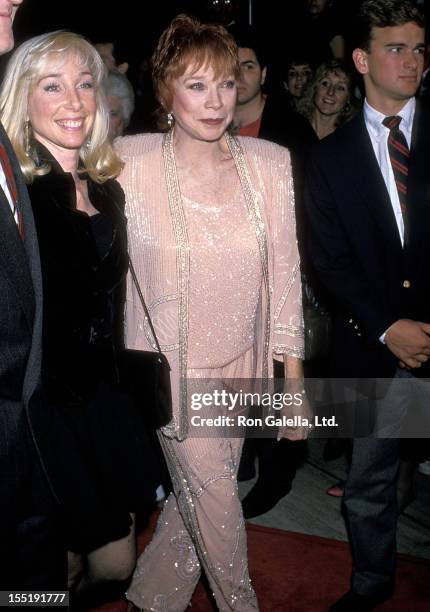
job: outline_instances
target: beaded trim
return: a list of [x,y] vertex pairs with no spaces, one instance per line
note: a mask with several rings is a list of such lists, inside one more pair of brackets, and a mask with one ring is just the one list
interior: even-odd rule
[[179,323],[179,356],[180,378],[180,400],[179,419],[177,436],[179,440],[186,438],[188,431],[187,393],[188,332],[189,290],[190,260],[189,255],[189,242],[179,183],[178,179],[173,147],[173,131],[169,130],[163,138],[163,156],[168,197],[172,220],[173,230],[177,246],[177,256],[176,260],[178,281],[179,307],[178,319]]
[[281,355],[286,355],[297,358],[303,360],[305,355],[304,354],[304,350],[302,346],[293,347],[285,344],[278,343],[274,345],[273,350],[274,354]]
[[286,301],[292,286],[300,269],[300,264],[301,263],[297,262],[292,271],[291,276],[288,283],[285,288],[274,313],[274,321],[276,322],[279,316]]
[[[171,301],[178,300],[178,294],[170,294],[168,295],[163,295],[156,299],[148,305],[148,310],[152,313],[154,313],[156,307],[160,305]],[[147,339],[148,343],[156,350],[158,349],[154,341],[152,333],[146,316],[143,316],[143,330]],[[164,344],[160,342],[160,337],[158,337],[159,342],[163,352],[168,352],[180,349],[179,348],[179,342],[175,343],[168,344]],[[152,321],[154,321],[156,317],[152,316]]]
[[275,334],[286,335],[293,337],[297,337],[304,338],[304,330],[302,326],[287,325],[275,324],[274,329]]

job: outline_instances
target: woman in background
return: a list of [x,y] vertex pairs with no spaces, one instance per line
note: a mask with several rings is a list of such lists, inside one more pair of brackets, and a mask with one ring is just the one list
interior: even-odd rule
[[297,110],[309,120],[318,138],[321,139],[334,132],[336,128],[348,121],[353,116],[355,109],[351,102],[351,91],[352,87],[351,76],[341,61],[331,60],[322,64],[317,68],[302,97],[297,103]]
[[115,179],[123,166],[108,141],[108,113],[101,86],[105,68],[96,50],[82,37],[69,32],[53,32],[30,39],[16,50],[8,64],[0,95],[1,119],[13,145],[28,186],[39,239],[44,291],[44,315],[42,381],[56,418],[52,426],[52,451],[56,457],[58,487],[63,501],[61,507],[65,545],[69,551],[69,584],[78,594],[105,580],[126,580],[134,569],[136,553],[132,512],[140,508],[150,495],[149,477],[142,478],[143,444],[137,433],[136,423],[130,422],[132,411],[127,409],[127,398],[118,390],[116,368],[116,350],[121,344],[123,289],[127,266],[126,222],[123,214],[124,194]]
[[[357,110],[357,105],[352,99],[352,76],[340,60],[332,60],[323,63],[319,66],[304,92],[303,96],[298,102],[297,108],[309,121],[318,139],[326,137],[352,118]],[[312,266],[308,263],[303,281],[305,291],[304,302],[312,304],[313,300],[318,301],[325,311],[330,309],[326,305],[329,299],[313,271]],[[350,455],[351,445],[347,439],[327,439],[323,455],[328,459],[337,458],[343,454]],[[324,355],[319,359],[308,364],[307,376],[325,377],[326,360]],[[344,481],[338,481],[326,490],[327,494],[334,497],[342,497]]]
[[297,111],[297,106],[305,91],[308,83],[312,76],[312,68],[310,62],[306,58],[296,57],[288,62],[283,82],[288,98],[292,110]]
[[129,125],[135,106],[135,97],[133,88],[130,82],[126,76],[116,70],[109,70],[103,82],[103,87],[106,97],[109,109],[109,137],[112,141],[119,136],[123,135],[124,131]]
[[[119,153],[125,164],[120,180],[126,195],[130,252],[161,347],[170,361],[173,398],[173,421],[158,433],[168,463],[174,490],[165,505],[153,540],[140,558],[127,597],[138,609],[180,611],[186,610],[202,570],[206,573],[218,610],[257,611],[258,603],[248,573],[246,535],[236,479],[243,439],[225,437],[221,431],[204,438],[189,435],[187,381],[198,378],[204,388],[205,380],[268,378],[273,375],[272,356],[284,362],[285,375],[293,386],[302,389],[303,328],[299,263],[296,240],[292,175],[288,150],[255,138],[233,138],[227,131],[233,117],[236,101],[236,80],[239,76],[238,53],[233,39],[221,25],[205,25],[185,15],[176,17],[162,35],[152,58],[154,85],[167,133],[138,135],[117,140]],[[133,349],[151,349],[153,343],[135,287],[129,282],[126,313],[126,344]],[[292,431],[282,430],[278,436],[305,437],[303,428]]]

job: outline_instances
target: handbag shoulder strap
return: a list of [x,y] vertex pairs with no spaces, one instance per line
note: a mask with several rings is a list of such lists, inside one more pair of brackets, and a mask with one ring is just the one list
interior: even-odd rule
[[129,269],[139,297],[141,303],[148,323],[156,345],[156,347],[159,353],[162,353],[162,351],[155,331],[153,325],[149,312],[144,299],[143,295],[133,264],[129,255],[128,254],[128,259]]
[[[129,254],[127,254],[127,257],[129,269],[141,303],[152,334],[156,345],[157,351],[161,354],[163,354],[149,313],[148,309],[146,305],[140,285],[131,259]],[[115,200],[114,203],[121,216],[126,219],[125,213],[120,207]]]

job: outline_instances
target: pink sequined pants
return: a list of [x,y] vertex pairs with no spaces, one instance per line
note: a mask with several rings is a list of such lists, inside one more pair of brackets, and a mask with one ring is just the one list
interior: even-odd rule
[[183,612],[188,605],[203,569],[207,577],[218,608],[222,612],[226,611],[255,612],[258,608],[257,600],[249,578],[247,558],[247,547],[245,527],[237,488],[236,477],[243,440],[234,438],[189,438],[181,442],[159,435],[171,474],[174,490],[167,501],[160,517],[154,537],[139,559],[127,596],[136,606],[157,612]]

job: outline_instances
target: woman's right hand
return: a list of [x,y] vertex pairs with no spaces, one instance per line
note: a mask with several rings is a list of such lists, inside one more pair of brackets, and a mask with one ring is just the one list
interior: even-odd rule
[[290,405],[284,405],[279,413],[279,417],[284,421],[291,421],[291,424],[281,425],[278,430],[277,440],[286,439],[293,441],[304,440],[308,438],[313,428],[314,419],[314,415],[301,380],[300,385],[298,380],[285,380],[284,389],[284,393],[294,398]]

